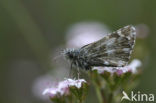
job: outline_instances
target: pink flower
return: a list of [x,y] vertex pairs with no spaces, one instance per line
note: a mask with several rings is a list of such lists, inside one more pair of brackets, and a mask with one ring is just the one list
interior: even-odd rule
[[66,79],[63,81],[59,82],[57,86],[45,89],[42,94],[45,95],[47,95],[52,98],[58,94],[63,95],[68,95],[69,93],[69,87],[74,86],[78,88],[81,88],[82,84],[83,83],[87,82],[83,79],[73,80],[75,79]]
[[141,66],[141,61],[137,59],[134,59],[130,64],[124,67],[94,67],[93,70],[95,69],[98,70],[99,73],[103,73],[105,71],[110,72],[112,74],[116,72],[119,76],[120,75],[127,72],[137,73],[137,68]]
[[149,36],[150,31],[148,26],[145,24],[140,24],[136,25],[135,29],[136,27],[136,37],[139,38],[143,39],[147,37],[148,36]]
[[110,31],[106,25],[96,22],[82,22],[75,24],[71,26],[67,32],[66,41],[67,39],[67,47],[72,48],[79,48],[83,46],[96,41],[102,38],[110,32]]

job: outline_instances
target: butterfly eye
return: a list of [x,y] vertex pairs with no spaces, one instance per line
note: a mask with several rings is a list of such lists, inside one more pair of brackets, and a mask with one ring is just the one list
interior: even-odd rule
[[70,51],[66,53],[66,56],[71,59],[72,57],[73,59],[73,55]]
[[74,57],[71,53],[69,56],[69,58],[73,58]]

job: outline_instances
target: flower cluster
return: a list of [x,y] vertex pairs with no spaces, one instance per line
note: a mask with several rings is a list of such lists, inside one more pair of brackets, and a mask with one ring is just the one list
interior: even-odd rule
[[97,93],[99,101],[99,103],[120,103],[120,102],[122,95],[121,95],[123,90],[127,92],[131,91],[133,89],[137,86],[138,82],[138,78],[140,74],[139,70],[137,68],[141,66],[141,62],[139,60],[135,59],[130,63],[130,64],[124,67],[108,67],[94,68],[92,72],[91,71],[90,76],[92,83],[96,89],[95,89]]
[[136,72],[137,74],[137,68],[141,66],[141,61],[137,59],[134,59],[129,65],[122,67],[94,67],[93,70],[97,70],[99,72],[97,73],[102,73],[106,71],[112,73],[110,74],[118,73],[116,74],[120,75],[127,72],[131,72],[135,74]]
[[74,80],[72,79],[65,79],[65,80],[58,83],[59,84],[54,87],[48,88],[43,91],[43,95],[47,95],[51,97],[52,98],[58,94],[63,95],[68,95],[69,93],[69,88],[72,86],[74,86],[78,88],[81,88],[82,84],[82,83],[86,83],[87,82],[83,79]]
[[49,88],[48,88],[43,91],[43,95],[48,95],[53,102],[60,103],[63,101],[65,103],[71,101],[73,101],[72,98],[76,98],[80,101],[82,101],[84,98],[84,94],[87,92],[82,92],[87,90],[87,84],[85,80],[83,79],[77,79],[79,80],[71,79],[66,79],[63,81],[59,82],[56,86]]

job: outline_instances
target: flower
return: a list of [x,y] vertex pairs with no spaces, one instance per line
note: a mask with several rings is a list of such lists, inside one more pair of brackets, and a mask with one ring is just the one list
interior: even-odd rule
[[117,73],[119,75],[120,75],[127,72],[131,72],[135,74],[136,72],[137,74],[137,68],[141,66],[141,61],[137,59],[134,59],[130,64],[124,67],[94,67],[93,70],[97,70],[99,74],[100,73],[103,73],[105,71],[112,73],[110,74]]
[[56,84],[57,83],[52,81],[55,81],[55,78],[49,74],[46,74],[41,76],[36,78],[33,83],[32,87],[32,91],[35,97],[37,97],[39,99],[43,100],[47,100],[48,98],[42,95],[43,90],[48,87],[52,87],[51,86]]
[[96,22],[79,22],[81,23],[77,23],[71,26],[68,30],[66,34],[68,35],[66,35],[66,39],[67,43],[66,46],[70,48],[79,48],[83,46],[96,41],[99,40],[109,33],[110,31],[106,25]]
[[136,27],[136,37],[142,39],[147,38],[145,37],[149,36],[150,30],[148,26],[149,25],[143,24],[140,24],[136,25],[135,29]]
[[87,82],[83,79],[78,79],[78,80],[67,78],[69,79],[65,79],[65,80],[58,83],[59,84],[54,87],[48,88],[44,90],[42,94],[45,95],[47,95],[52,98],[59,94],[61,96],[70,94],[69,93],[69,88],[73,86],[79,89],[80,87],[81,89],[82,83],[86,83]]

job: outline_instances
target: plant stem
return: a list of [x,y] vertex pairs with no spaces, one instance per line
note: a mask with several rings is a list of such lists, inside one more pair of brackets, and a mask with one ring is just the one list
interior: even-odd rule
[[91,71],[90,74],[91,80],[94,86],[98,100],[99,100],[99,103],[105,103],[103,100],[103,98],[100,87],[99,86],[96,82],[97,81],[93,78],[97,77],[93,74],[95,73]]
[[108,99],[108,103],[112,103],[113,95],[112,91],[109,95]]
[[100,89],[99,88],[96,84],[95,85],[94,83],[96,92],[99,102],[99,103],[103,103],[103,101]]

